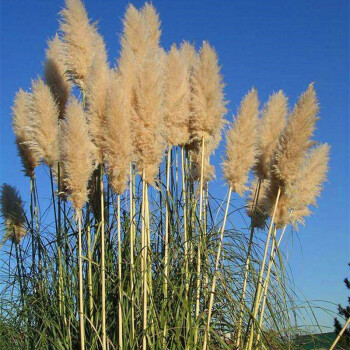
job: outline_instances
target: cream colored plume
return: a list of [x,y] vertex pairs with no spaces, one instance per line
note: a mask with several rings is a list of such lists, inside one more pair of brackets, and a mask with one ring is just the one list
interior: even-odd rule
[[226,159],[223,163],[223,167],[224,175],[231,188],[241,196],[243,195],[247,188],[246,183],[248,179],[248,175],[250,170],[254,165],[256,161],[257,148],[256,147],[257,128],[259,103],[258,99],[257,92],[254,88],[244,97],[238,111],[237,117],[234,118],[234,124],[227,133],[226,150]]
[[122,50],[119,62],[119,69],[125,93],[125,99],[131,111],[133,127],[131,131],[134,150],[134,161],[140,174],[144,172],[147,183],[153,183],[158,171],[158,167],[162,159],[164,148],[163,132],[164,112],[164,89],[163,78],[164,54],[159,45],[159,38],[160,32],[158,15],[151,5],[146,4],[140,12],[133,7],[129,5],[124,22],[124,33],[122,39]]
[[221,133],[224,123],[224,116],[226,112],[226,103],[223,91],[224,85],[220,71],[220,67],[218,64],[218,59],[215,51],[207,42],[203,42],[199,55],[194,57],[193,67],[191,77],[191,117],[190,122],[192,158],[195,162],[193,176],[197,179],[201,168],[201,140],[203,139],[205,143],[205,157],[204,178],[208,181],[214,174],[214,169],[210,164],[210,155],[215,151],[221,140]]
[[274,171],[276,180],[280,182],[281,186],[289,184],[293,182],[298,174],[299,169],[312,143],[311,138],[315,129],[315,123],[317,119],[317,114],[319,110],[317,99],[313,84],[310,84],[305,93],[302,94],[294,108],[290,116],[287,124],[281,136],[275,158]]
[[323,144],[311,150],[306,159],[298,175],[297,179],[293,185],[286,189],[286,195],[292,198],[291,205],[294,214],[290,221],[302,222],[302,216],[307,210],[310,205],[316,206],[316,200],[321,194],[323,188],[322,185],[327,180],[327,176],[329,159],[329,154],[330,148],[328,144]]
[[41,78],[32,82],[32,96],[31,111],[29,123],[29,129],[31,134],[32,140],[29,144],[29,147],[37,154],[38,158],[42,159],[48,166],[53,167],[58,160],[58,126],[59,112],[58,107],[49,87],[45,84]]
[[90,23],[86,10],[83,4],[80,0],[66,0],[66,7],[61,12],[60,29],[63,35],[62,37],[64,44],[65,64],[70,77],[74,80],[76,84],[84,90],[85,88],[86,80],[90,72],[95,53],[95,35],[96,29],[94,25]]
[[285,127],[288,110],[288,101],[282,90],[270,96],[269,100],[264,107],[261,119],[260,117],[258,128],[258,140],[257,144],[258,148],[258,157],[257,162],[254,168],[256,174],[261,180],[269,178],[274,154],[276,150],[280,136]]
[[32,94],[25,92],[21,89],[20,89],[16,96],[14,101],[14,105],[12,109],[13,117],[12,123],[14,132],[16,136],[16,142],[19,154],[21,158],[22,164],[24,168],[26,176],[32,177],[34,174],[34,170],[39,164],[40,159],[36,153],[32,151],[29,147],[29,143],[31,143],[33,139],[29,128],[30,114],[31,105],[32,101]]
[[195,48],[194,45],[193,45],[186,41],[185,41],[181,44],[180,51],[181,55],[183,58],[185,60],[189,75],[193,73],[192,72],[195,62],[197,58],[197,53]]
[[145,172],[145,178],[148,183],[153,184],[154,180],[158,173],[158,168],[162,158],[164,150],[163,127],[164,118],[163,97],[163,60],[160,52],[153,48],[149,53],[142,67],[138,73],[138,81],[136,87],[136,110],[133,114],[133,142],[136,165],[140,173]]
[[130,166],[132,149],[130,125],[130,111],[127,107],[122,86],[122,81],[119,74],[117,72],[113,71],[110,76],[109,86],[108,90],[107,109],[105,128],[105,138],[104,142],[105,152],[105,161],[109,180],[114,191],[118,194],[122,194],[126,188]]
[[63,48],[64,50],[64,45],[56,33],[54,38],[48,42],[48,47],[46,51],[46,59],[44,69],[45,82],[49,86],[59,105],[60,117],[62,120],[65,114],[65,107],[68,100],[72,85],[68,78],[68,74],[66,74],[66,68],[64,62],[64,55]]
[[184,55],[173,45],[165,60],[165,66],[164,73],[165,79],[164,83],[165,91],[165,124],[166,140],[169,145],[174,146],[188,144],[190,136],[189,130],[190,106],[190,82],[189,78],[190,74]]
[[94,147],[90,137],[86,118],[81,104],[73,97],[67,106],[66,115],[66,119],[61,123],[60,142],[60,164],[63,166],[64,182],[69,192],[70,198],[77,213],[79,213],[87,199],[88,193],[87,185],[94,167]]
[[[275,222],[277,227],[280,228],[290,223],[295,226],[299,223],[304,223],[304,217],[312,214],[308,206],[312,205],[316,206],[316,199],[320,196],[322,189],[322,185],[326,178],[328,169],[329,155],[329,144],[323,144],[311,150],[305,157],[298,171],[294,182],[283,188],[283,191],[277,209]],[[266,205],[270,210],[270,215],[275,201],[274,197],[278,189],[278,183],[273,181],[269,190],[269,195],[266,199]]]
[[18,244],[21,240],[27,233],[26,226],[26,220],[23,206],[23,202],[16,188],[5,183],[1,187],[0,192],[0,196],[1,216],[3,217],[6,230],[6,233],[2,241],[3,243],[7,240],[10,240],[14,243]]
[[121,47],[122,45],[121,59],[123,59],[123,54],[125,49],[130,50],[134,56],[138,63],[144,58],[148,49],[148,43],[147,45],[148,37],[146,23],[142,15],[134,6],[130,4],[127,8],[125,16],[123,20],[123,33],[121,37]]
[[88,120],[93,143],[95,144],[97,151],[97,159],[98,163],[102,164],[103,160],[104,125],[106,117],[106,108],[107,92],[110,70],[107,61],[107,54],[105,44],[103,38],[95,31],[95,45],[97,49],[95,55],[90,72],[86,80],[86,85],[85,94]]
[[215,50],[206,42],[204,42],[193,68],[193,73],[191,79],[191,87],[192,89],[191,104],[192,113],[191,124],[192,139],[201,141],[203,137],[206,142],[212,142],[214,138],[218,142],[221,138],[221,131],[224,124],[223,116],[226,114],[226,103],[223,91],[224,85],[220,71],[220,67],[218,64],[218,59]]

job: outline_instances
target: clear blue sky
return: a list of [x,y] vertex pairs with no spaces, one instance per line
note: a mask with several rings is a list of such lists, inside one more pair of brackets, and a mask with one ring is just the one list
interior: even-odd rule
[[[202,40],[207,40],[217,49],[226,85],[226,94],[230,102],[229,120],[243,95],[253,86],[258,89],[260,100],[265,102],[270,92],[283,89],[289,97],[292,106],[309,83],[314,81],[321,105],[321,116],[315,138],[332,146],[329,180],[313,216],[306,220],[306,228],[302,228],[287,248],[296,284],[309,299],[327,300],[336,303],[345,303],[347,296],[342,280],[350,273],[346,265],[350,261],[349,238],[349,66],[349,7],[347,0],[293,0],[273,1],[185,0],[169,1],[159,1],[153,1],[160,14],[162,22],[162,44],[168,50],[173,42],[179,43],[184,39],[194,42],[199,46]],[[58,27],[57,14],[63,5],[63,0],[1,0],[1,165],[0,182],[7,182],[18,187],[24,196],[28,195],[28,184],[20,172],[21,167],[16,152],[12,130],[10,109],[15,93],[19,87],[28,89],[32,78],[42,73],[42,65],[47,39],[55,34]],[[90,17],[99,21],[99,28],[107,43],[111,63],[117,57],[119,46],[117,33],[121,31],[121,21],[127,2],[122,0],[104,1],[85,0]],[[218,169],[216,182],[212,187],[218,196],[224,195],[226,189],[222,186],[221,173]],[[329,327],[332,323],[332,317],[320,313],[320,322]],[[222,149],[221,145],[214,162],[219,166]],[[141,6],[143,1],[133,1],[135,6]]]

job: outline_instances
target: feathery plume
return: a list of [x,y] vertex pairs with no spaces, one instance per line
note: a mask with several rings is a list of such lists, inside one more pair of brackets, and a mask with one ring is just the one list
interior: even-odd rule
[[294,108],[290,116],[287,124],[280,138],[275,157],[275,163],[273,167],[274,177],[282,184],[292,183],[296,176],[306,154],[312,144],[311,138],[315,129],[315,123],[317,119],[317,114],[319,110],[317,99],[313,84],[310,84],[305,93],[302,94]]
[[67,105],[66,118],[61,124],[60,143],[60,163],[62,164],[64,177],[63,181],[67,187],[73,205],[77,213],[79,213],[87,199],[88,193],[87,185],[92,172],[94,168],[94,155],[95,151],[89,133],[85,115],[82,107],[76,99],[72,98],[71,102]]
[[224,175],[231,188],[241,196],[243,195],[247,187],[245,185],[248,179],[248,175],[249,171],[256,162],[256,140],[257,132],[256,128],[258,120],[258,111],[259,103],[257,93],[257,91],[253,88],[243,99],[239,108],[238,114],[236,118],[234,118],[234,124],[227,134],[226,159],[223,163],[223,167]]
[[32,82],[32,99],[29,124],[29,129],[31,134],[32,140],[29,144],[29,146],[37,155],[40,160],[41,157],[48,166],[53,167],[58,158],[58,126],[59,110],[54,98],[49,87],[45,84],[41,78]]
[[192,110],[191,127],[192,139],[201,141],[203,137],[206,142],[212,142],[214,139],[217,144],[222,137],[218,137],[224,124],[223,116],[226,114],[226,103],[223,91],[224,86],[220,72],[220,68],[215,50],[206,42],[204,42],[194,66],[193,70],[193,74],[191,78],[192,96],[191,104]]
[[106,121],[105,126],[105,138],[104,142],[106,167],[110,182],[114,191],[118,194],[122,194],[126,188],[130,166],[132,145],[131,143],[130,124],[130,114],[124,99],[124,95],[121,84],[122,81],[120,76],[116,71],[112,71],[110,77],[108,92]]
[[147,29],[147,42],[148,46],[153,47],[158,47],[160,43],[160,39],[161,31],[160,27],[161,23],[159,19],[159,16],[154,6],[150,3],[146,2],[144,6],[141,11],[141,15],[143,19],[145,25]]
[[97,151],[97,160],[101,165],[103,161],[103,150],[104,126],[106,115],[106,107],[107,91],[109,75],[109,67],[107,61],[107,54],[105,44],[103,38],[95,31],[95,44],[97,48],[90,72],[86,80],[86,88],[85,93],[86,99],[87,113],[89,125],[93,143],[95,144]]
[[189,121],[190,91],[189,70],[183,54],[173,45],[165,60],[165,67],[164,71],[165,81],[165,129],[167,142],[172,146],[183,145],[188,144],[190,136],[189,131]]
[[221,131],[224,124],[223,116],[226,114],[226,103],[223,91],[224,85],[220,71],[220,67],[218,64],[218,59],[215,51],[207,42],[203,42],[202,47],[198,56],[195,60],[191,76],[191,115],[190,124],[192,147],[194,151],[192,155],[194,162],[195,169],[200,170],[196,172],[200,174],[201,162],[201,140],[203,139],[205,143],[205,153],[206,157],[204,173],[205,180],[209,180],[210,169],[215,170],[210,165],[210,156],[218,146],[221,140]]
[[270,96],[269,100],[264,107],[262,114],[262,118],[259,120],[258,131],[258,139],[257,143],[258,151],[258,158],[254,168],[256,174],[261,180],[266,179],[270,176],[271,166],[274,153],[278,144],[279,138],[286,124],[286,118],[288,111],[288,101],[282,90]]
[[286,189],[286,195],[291,198],[291,206],[293,210],[292,216],[289,221],[293,223],[302,222],[303,216],[307,216],[310,212],[308,208],[311,205],[316,206],[316,200],[320,195],[322,191],[322,184],[327,180],[327,176],[329,159],[329,154],[330,148],[328,144],[323,144],[311,150],[306,158],[296,181],[291,187]]
[[[147,35],[147,44],[145,57],[140,58],[140,54],[134,53],[136,62],[139,62],[136,68],[135,95],[135,103],[132,107],[132,119],[133,125],[132,132],[134,149],[135,163],[140,172],[145,171],[145,180],[152,185],[158,172],[158,167],[162,157],[164,148],[163,131],[164,112],[163,101],[164,97],[163,92],[163,76],[164,54],[159,45],[159,39],[156,33],[160,33],[159,24],[160,22],[153,17],[158,15],[150,4],[147,8],[148,15],[143,9],[142,16],[146,29],[146,33],[141,35]],[[122,79],[124,79],[126,71],[122,73]]]
[[[280,198],[275,217],[276,226],[280,228],[290,223],[297,227],[298,222],[304,224],[304,217],[312,214],[308,206],[312,205],[316,206],[316,198],[320,196],[323,182],[326,181],[326,177],[328,169],[329,155],[329,144],[323,144],[311,150],[305,157],[302,164],[299,169],[296,176],[295,181],[284,188],[283,194]],[[270,209],[273,204],[273,194],[277,192],[277,184],[276,181],[271,182],[271,187],[266,198],[266,207]]]
[[59,109],[60,113],[59,115],[60,119],[63,119],[65,114],[65,107],[69,97],[70,92],[72,88],[72,84],[69,80],[66,74],[66,68],[64,64],[63,49],[63,44],[56,33],[53,39],[48,42],[48,47],[46,51],[46,59],[44,67],[44,75],[46,84],[50,87],[52,93],[59,105]]
[[125,16],[123,20],[123,34],[121,38],[121,43],[122,49],[121,58],[125,49],[131,50],[131,51],[135,56],[139,63],[145,56],[147,51],[147,33],[146,22],[141,14],[134,6],[130,4],[127,8]]
[[194,64],[197,58],[197,54],[194,45],[193,45],[186,41],[185,41],[181,44],[180,51],[181,55],[185,61],[188,71],[189,77],[192,72]]
[[5,224],[6,232],[3,242],[9,239],[14,243],[18,244],[20,241],[27,233],[25,225],[25,216],[23,206],[23,202],[16,188],[5,183],[1,187],[0,196],[1,214],[5,221],[4,224]]
[[13,115],[13,129],[16,136],[16,142],[19,154],[21,158],[22,164],[24,168],[26,176],[30,177],[34,175],[34,170],[39,164],[40,159],[37,154],[30,149],[28,143],[32,142],[32,136],[29,130],[30,110],[31,102],[32,98],[32,94],[24,92],[21,88],[16,95],[14,101],[14,105],[12,109]]
[[60,30],[63,32],[63,38],[65,58],[65,65],[70,76],[75,82],[79,86],[84,90],[85,88],[86,80],[90,72],[95,53],[95,34],[96,30],[94,25],[90,23],[86,10],[83,4],[80,0],[66,0],[66,7],[61,12]]

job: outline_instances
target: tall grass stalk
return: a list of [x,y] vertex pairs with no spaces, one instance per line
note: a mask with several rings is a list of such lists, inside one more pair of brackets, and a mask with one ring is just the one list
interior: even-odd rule
[[[249,272],[251,254],[251,250],[253,245],[254,231],[254,226],[251,224],[249,241],[248,244],[246,260],[244,270],[244,275],[242,289],[242,295],[241,295],[239,308],[240,308],[237,324],[236,343],[236,347],[239,348],[241,340],[241,331],[243,315],[244,307],[246,300],[246,291]],[[256,187],[252,207],[252,213],[254,213],[256,209],[256,204],[258,200],[260,192],[261,185],[261,181],[259,180]]]
[[205,141],[203,136],[201,142],[201,169],[200,173],[199,196],[199,213],[198,236],[197,259],[196,289],[196,300],[195,315],[196,323],[194,333],[194,345],[196,348],[198,339],[199,319],[200,310],[201,278],[201,265],[202,243],[203,231],[202,233],[203,227],[202,219],[203,213],[203,194],[204,172],[205,148]]
[[281,189],[279,186],[275,201],[273,212],[271,219],[268,233],[265,246],[264,253],[261,265],[258,279],[257,283],[257,287],[255,295],[252,310],[253,308],[252,317],[252,323],[247,344],[247,350],[251,350],[253,345],[254,335],[255,335],[254,331],[254,327],[259,308],[259,303],[262,286],[263,278],[265,267],[269,246],[273,229],[274,229],[274,222],[277,209],[279,200],[281,193]]
[[221,253],[224,235],[226,223],[232,192],[232,188],[230,187],[228,192],[227,201],[226,207],[220,234],[219,244],[216,257],[214,271],[210,293],[210,296],[208,310],[208,315],[205,332],[204,337],[203,346],[203,350],[207,350],[207,345],[209,334],[210,324],[213,305],[216,285],[217,276],[217,272],[218,270],[221,257]]
[[118,193],[117,198],[117,206],[118,210],[117,217],[118,242],[118,292],[119,296],[118,311],[118,325],[119,345],[119,349],[123,349],[123,328],[122,307],[123,303],[122,290],[122,249],[121,244],[122,246],[121,235],[121,207],[120,196]]
[[135,312],[134,297],[135,293],[134,286],[134,248],[136,228],[135,226],[134,211],[135,204],[134,197],[134,177],[133,166],[130,162],[130,181],[129,186],[130,218],[130,290],[131,296],[130,294],[131,312],[131,343],[133,343],[135,334]]
[[329,350],[331,350],[335,349],[335,348],[341,337],[350,325],[350,316],[347,321],[344,325],[342,329],[339,333],[331,346]]
[[[169,230],[170,200],[170,183],[171,161],[171,153],[172,147],[169,145],[167,155],[166,178],[166,195],[165,218],[165,225],[164,248],[164,285],[163,289],[164,297],[164,312],[166,313],[168,302],[168,278],[169,260],[168,256],[169,252]],[[164,336],[163,345],[165,348],[167,333],[167,319],[168,318],[164,317]]]
[[143,280],[142,287],[142,308],[143,312],[142,323],[142,349],[145,350],[147,349],[147,310],[148,306],[147,297],[147,293],[148,289],[147,284],[147,248],[146,215],[146,198],[147,184],[145,180],[145,171],[143,171],[142,178],[142,211],[141,220],[142,224],[141,231],[141,268],[142,282]]
[[258,344],[260,340],[262,331],[262,327],[264,318],[264,315],[266,304],[268,292],[270,277],[271,272],[273,264],[275,263],[275,259],[276,253],[284,236],[287,226],[285,226],[282,231],[279,239],[277,243],[276,242],[276,233],[277,229],[275,227],[274,231],[270,257],[267,271],[264,283],[263,291],[260,299],[259,303],[261,302],[261,308],[259,318],[259,326],[257,332],[257,336],[256,343]]
[[81,350],[85,350],[85,338],[84,317],[85,317],[84,312],[84,305],[83,282],[83,263],[82,242],[81,219],[81,213],[79,212],[77,213],[78,235],[78,248],[79,270],[79,310],[80,332],[80,346]]
[[100,223],[100,228],[101,250],[101,293],[102,315],[101,314],[102,321],[102,350],[106,350],[106,337],[107,339],[106,330],[106,293],[105,270],[105,231],[104,208],[104,193],[103,170],[103,165],[100,165],[99,179],[100,199],[100,211],[101,209],[100,216],[101,214]]

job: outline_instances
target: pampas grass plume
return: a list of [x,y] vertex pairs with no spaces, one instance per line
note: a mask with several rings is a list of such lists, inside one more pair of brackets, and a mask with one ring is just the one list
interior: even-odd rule
[[69,193],[70,198],[77,213],[79,213],[87,199],[88,193],[87,185],[94,167],[94,147],[90,137],[86,118],[81,104],[73,97],[67,107],[66,114],[66,119],[61,123],[60,142],[60,161],[63,167],[64,181]]
[[109,73],[110,70],[107,61],[107,54],[105,44],[103,38],[95,31],[95,44],[97,48],[90,72],[87,78],[85,94],[86,98],[87,114],[92,138],[97,150],[97,160],[99,163],[103,163],[103,150],[104,128],[104,124],[106,116],[106,104]]
[[248,179],[248,175],[250,170],[256,161],[256,143],[259,101],[258,100],[257,91],[253,88],[243,99],[239,108],[238,115],[234,119],[234,124],[227,134],[226,159],[223,163],[223,167],[224,175],[231,188],[241,196],[243,195],[247,188],[246,183]]
[[215,51],[207,42],[203,42],[198,58],[195,62],[191,79],[191,86],[192,90],[191,103],[192,114],[191,123],[192,139],[200,141],[203,137],[206,142],[214,142],[218,144],[221,138],[221,130],[224,124],[223,116],[226,114],[226,103],[223,91],[224,85],[220,71],[220,67],[218,64],[218,59]]
[[281,133],[284,129],[286,124],[286,119],[288,111],[288,102],[287,98],[282,91],[280,91],[270,96],[269,100],[264,107],[262,114],[262,118],[260,118],[258,128],[258,159],[254,169],[256,174],[261,180],[266,179],[270,176],[271,165]]
[[319,110],[318,102],[313,84],[310,84],[305,93],[302,94],[294,108],[289,118],[288,123],[283,132],[279,141],[278,147],[276,152],[274,168],[274,174],[276,178],[282,185],[285,184],[292,183],[297,175],[302,162],[305,157],[307,152],[312,144],[311,138],[315,129],[315,123],[317,119],[317,114]]
[[3,241],[9,239],[14,243],[18,244],[22,238],[26,235],[27,232],[25,226],[26,221],[23,206],[23,202],[16,188],[5,183],[1,186],[0,193],[0,198],[1,214],[5,221],[6,234]]
[[291,188],[287,188],[286,193],[292,200],[291,206],[293,210],[292,216],[290,220],[292,223],[303,222],[303,217],[309,215],[311,211],[307,208],[311,205],[316,206],[316,200],[321,194],[323,188],[322,185],[327,180],[327,176],[329,159],[329,154],[330,148],[328,144],[323,144],[317,147],[316,147],[310,151],[299,173],[296,181]]
[[130,165],[132,149],[130,127],[130,111],[127,106],[121,84],[122,81],[120,76],[116,71],[112,71],[110,75],[107,104],[107,110],[105,128],[105,138],[104,142],[105,150],[105,161],[109,180],[114,191],[118,194],[122,194],[126,188]]
[[[145,179],[149,184],[153,184],[154,180],[158,173],[158,168],[162,158],[164,150],[163,126],[164,120],[164,77],[163,73],[164,61],[164,53],[158,45],[158,40],[152,40],[148,42],[147,52],[141,64],[137,68],[136,74],[135,99],[135,105],[133,106],[132,119],[134,127],[132,128],[135,160],[135,163],[139,172],[145,172]],[[147,30],[146,35],[150,37],[159,31],[159,20],[155,20],[152,16],[146,16],[144,13],[143,16]],[[157,15],[154,10],[154,15]]]
[[58,158],[58,126],[59,112],[58,107],[49,87],[45,84],[41,78],[32,82],[32,99],[30,121],[30,131],[32,140],[29,145],[30,147],[48,166],[53,167]]
[[14,101],[14,105],[12,109],[13,115],[13,119],[12,123],[14,132],[16,136],[16,142],[19,154],[21,158],[22,164],[24,168],[26,176],[32,177],[34,174],[34,169],[38,166],[40,159],[36,153],[31,149],[29,148],[29,144],[32,140],[32,136],[29,129],[30,114],[30,110],[32,101],[32,93],[24,92],[21,88],[16,95]]
[[64,64],[63,49],[63,44],[56,33],[53,39],[48,42],[48,47],[46,51],[46,59],[44,67],[44,72],[45,82],[50,88],[59,105],[60,117],[61,119],[64,118],[65,112],[65,105],[68,100],[70,92],[72,87],[72,83],[70,82],[66,73],[66,68]]
[[172,146],[183,145],[188,144],[190,136],[189,132],[190,102],[190,89],[189,70],[184,55],[173,45],[170,51],[166,57],[164,73],[165,77],[165,128],[167,143]]
[[85,88],[86,80],[89,75],[95,52],[95,26],[91,24],[84,6],[80,0],[66,0],[66,7],[61,12],[60,29],[63,35],[65,62],[68,72],[77,85],[78,85],[84,90]]

